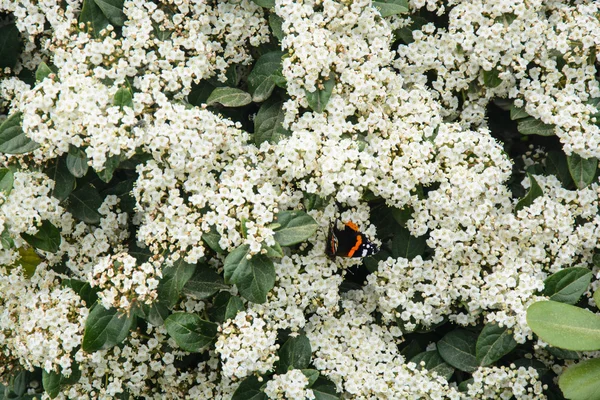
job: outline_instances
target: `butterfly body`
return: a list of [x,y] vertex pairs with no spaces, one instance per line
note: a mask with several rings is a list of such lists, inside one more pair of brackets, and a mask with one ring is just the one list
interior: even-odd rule
[[339,224],[342,221],[336,220],[330,227],[327,242],[326,253],[331,259],[336,256],[345,257],[365,257],[374,254],[379,251],[379,248],[369,240],[367,236],[361,232],[356,224],[350,221],[346,222],[340,229]]

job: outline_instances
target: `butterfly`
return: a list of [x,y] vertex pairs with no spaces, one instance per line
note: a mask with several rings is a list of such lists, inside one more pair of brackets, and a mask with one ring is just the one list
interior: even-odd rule
[[362,233],[354,222],[349,221],[344,224],[338,219],[333,223],[331,223],[327,240],[326,254],[331,258],[335,258],[335,256],[346,257],[365,257],[377,253],[379,250],[378,246],[374,244],[368,239],[366,235]]

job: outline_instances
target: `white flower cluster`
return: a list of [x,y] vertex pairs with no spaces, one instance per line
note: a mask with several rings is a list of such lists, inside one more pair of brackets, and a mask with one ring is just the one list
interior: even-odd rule
[[219,328],[220,332],[215,346],[215,350],[222,363],[221,367],[222,375],[234,381],[251,375],[255,373],[263,374],[271,370],[278,358],[276,353],[279,346],[275,343],[277,338],[277,331],[266,321],[253,311],[240,311],[235,318],[227,321]]
[[276,375],[266,383],[265,393],[269,399],[288,400],[311,400],[315,399],[315,395],[311,389],[307,389],[308,382],[308,378],[303,374],[301,370],[293,369],[284,374]]
[[129,312],[132,306],[152,303],[157,297],[158,280],[162,275],[160,263],[146,262],[139,265],[136,259],[127,253],[121,253],[102,258],[94,267],[88,279],[91,286],[99,288],[98,296],[103,306],[107,309],[114,307],[125,312]]
[[[600,88],[596,79],[595,54],[600,42],[600,22],[597,17],[600,8],[596,2],[585,2],[574,5],[566,1],[551,2],[522,0],[508,2],[504,0],[459,1],[450,11],[448,28],[436,30],[433,24],[426,24],[421,31],[413,32],[414,42],[398,48],[398,57],[394,64],[408,83],[425,84],[427,71],[435,70],[437,75],[431,86],[445,108],[444,114],[450,116],[458,111],[463,122],[469,124],[484,124],[485,107],[493,97],[516,99],[515,105],[524,106],[527,113],[547,124],[553,124],[567,154],[574,152],[586,158],[600,156],[600,129],[596,124],[595,115],[599,110],[587,101],[600,96]],[[486,75],[500,80],[495,86],[486,83]],[[458,93],[463,93],[464,99],[460,111]]]
[[469,398],[486,399],[495,399],[536,400],[542,400],[547,398],[542,391],[543,387],[542,383],[538,380],[538,372],[533,368],[517,367],[513,364],[509,367],[479,367],[473,374],[473,383],[468,384],[468,392]]
[[30,370],[37,366],[49,372],[59,372],[68,377],[72,372],[73,360],[71,352],[81,345],[85,320],[89,311],[81,302],[80,297],[69,288],[61,287],[54,272],[44,270],[45,266],[41,263],[32,278],[26,278],[19,267],[8,272],[5,267],[0,267],[0,347],[4,355],[17,360],[23,368]]

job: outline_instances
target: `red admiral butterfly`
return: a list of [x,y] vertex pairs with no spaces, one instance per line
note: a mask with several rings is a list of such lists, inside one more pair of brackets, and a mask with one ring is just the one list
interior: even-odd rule
[[368,239],[366,235],[360,232],[358,226],[354,223],[350,221],[345,223],[343,229],[338,228],[339,219],[334,222],[330,226],[327,242],[326,253],[330,258],[335,258],[335,256],[346,257],[365,257],[377,253],[380,249]]

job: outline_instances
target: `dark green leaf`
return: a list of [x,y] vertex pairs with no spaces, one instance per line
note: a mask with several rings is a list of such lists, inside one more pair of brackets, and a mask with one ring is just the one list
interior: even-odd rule
[[49,396],[51,398],[55,398],[60,392],[61,375],[53,371],[48,373],[45,369],[42,369],[42,383],[44,390]]
[[310,108],[314,111],[321,114],[324,110],[329,100],[336,82],[336,76],[334,72],[331,72],[327,79],[324,79],[322,83],[317,85],[317,89],[313,92],[305,91]]
[[500,71],[499,71],[495,68],[493,68],[493,69],[489,71],[483,70],[483,77],[484,85],[489,88],[494,88],[498,86],[502,83],[502,79],[499,78],[499,75]]
[[67,209],[74,217],[84,222],[91,224],[96,224],[100,222],[101,217],[98,211],[98,209],[101,205],[103,201],[95,188],[89,184],[87,184],[71,193],[69,197],[69,202]]
[[73,146],[70,146],[66,161],[67,168],[74,177],[79,178],[83,177],[87,172],[89,167],[88,164],[88,160],[86,152]]
[[302,369],[301,372],[307,377],[309,382],[308,381],[307,387],[309,388],[316,382],[320,375],[319,371],[318,370],[310,369]]
[[516,107],[513,103],[510,109],[510,119],[513,120],[517,120],[529,117],[531,116],[525,112],[524,107]]
[[547,278],[544,282],[545,287],[543,293],[546,297],[547,296],[554,301],[570,304],[575,304],[586,290],[593,276],[591,271],[586,268],[576,267],[561,270]]
[[567,157],[567,161],[570,173],[577,187],[580,189],[587,187],[594,179],[596,172],[598,163],[598,159],[592,157],[592,158],[587,159],[580,157],[578,154],[574,153]]
[[13,248],[14,246],[14,241],[10,235],[10,234],[6,228],[5,226],[3,230],[0,234],[0,241],[3,249],[8,250]]
[[61,237],[59,229],[54,226],[51,222],[44,220],[35,235],[31,235],[24,233],[21,234],[22,238],[33,247],[37,249],[50,252],[55,253],[59,250],[61,242]]
[[444,361],[457,369],[466,372],[474,372],[478,367],[478,362],[476,356],[476,346],[477,336],[475,333],[462,329],[457,329],[446,334],[437,344],[438,351]]
[[282,246],[290,246],[304,241],[314,235],[318,228],[318,225],[314,219],[309,215],[302,211],[284,211],[276,214],[276,221],[279,226],[275,228],[274,239]]
[[600,399],[600,381],[598,378],[600,375],[600,359],[596,358],[583,361],[569,367],[560,375],[558,383],[561,390],[565,398],[575,400],[596,400]]
[[114,173],[118,167],[121,160],[120,155],[111,155],[107,157],[105,164],[105,168],[103,170],[96,172],[101,180],[107,183],[111,181],[113,177]]
[[275,242],[274,246],[269,246],[263,243],[262,248],[266,250],[266,256],[270,258],[280,258],[284,256],[283,250],[279,244],[279,243]]
[[505,327],[501,327],[495,323],[487,323],[478,337],[476,347],[476,354],[477,360],[481,366],[487,366],[492,364],[516,348],[517,343],[514,339],[511,331]]
[[538,376],[542,376],[546,374],[549,370],[547,366],[539,360],[532,358],[521,358],[512,362],[518,370],[519,367],[530,368],[534,368],[538,372]]
[[12,22],[0,27],[0,68],[14,68],[17,62],[22,47],[21,40],[21,35],[14,22]]
[[315,396],[315,400],[338,400],[342,397],[337,393],[336,387],[334,383],[328,380],[323,377],[319,377],[315,383],[311,388]]
[[283,39],[284,35],[282,28],[283,19],[276,14],[274,13],[270,13],[268,20],[269,21],[269,25],[274,36],[280,41]]
[[35,74],[36,82],[41,82],[51,74],[53,73],[52,69],[44,62],[42,61],[38,66]]
[[466,380],[461,382],[458,386],[458,389],[459,391],[464,393],[468,391],[469,390],[468,385],[472,385],[474,383],[474,379],[472,378],[470,378]]
[[145,304],[141,305],[140,310],[140,316],[151,324],[155,326],[163,326],[164,322],[169,315],[169,310],[166,305],[159,301],[155,301],[149,305]]
[[52,190],[52,196],[56,198],[61,202],[67,198],[71,193],[75,185],[75,178],[69,171],[63,158],[57,158],[53,160],[45,171],[49,178],[55,182],[54,188]]
[[312,355],[312,351],[309,339],[305,335],[300,335],[295,337],[289,337],[288,339],[281,348],[278,353],[279,357],[275,372],[277,374],[284,374],[288,371],[294,369],[304,369],[309,366]]
[[202,320],[198,315],[189,313],[179,312],[170,315],[165,321],[165,326],[168,333],[182,349],[191,352],[200,352],[216,339],[218,325],[208,321]]
[[198,106],[204,105],[215,87],[214,85],[207,81],[203,80],[197,85],[192,85],[192,90],[188,96],[188,102],[193,105]]
[[209,310],[209,314],[211,317],[211,319],[217,322],[222,323],[228,319],[234,318],[238,312],[244,309],[244,305],[242,300],[238,296],[233,296],[227,292],[222,292],[215,296],[213,303],[213,307]]
[[94,0],[83,0],[83,6],[79,18],[79,23],[84,23],[86,27],[83,31],[87,32],[95,38],[99,38],[102,30],[108,26],[109,21]]
[[226,107],[239,107],[244,106],[252,102],[252,96],[248,93],[240,89],[227,87],[216,87],[212,92],[206,101],[206,105],[212,105],[218,103]]
[[263,380],[254,375],[251,375],[242,381],[236,390],[230,400],[267,400],[267,395],[260,390],[263,384]]
[[580,359],[580,355],[578,351],[567,350],[551,346],[546,347],[546,349],[551,355],[558,359],[563,360],[576,360]]
[[401,349],[400,354],[402,354],[406,360],[410,360],[418,354],[422,353],[424,350],[417,340],[412,340]]
[[424,253],[426,242],[426,236],[422,236],[417,238],[411,236],[407,228],[397,225],[395,228],[395,232],[392,238],[392,246],[391,251],[394,258],[402,257],[411,260]]
[[408,12],[408,2],[405,0],[382,0],[378,1],[373,1],[372,4],[379,12],[382,17],[386,17],[394,15]]
[[254,3],[261,7],[266,8],[273,8],[275,5],[275,0],[252,0]]
[[7,198],[10,194],[12,190],[14,182],[14,175],[12,171],[10,169],[6,168],[2,168],[1,170],[0,168],[0,191],[3,192]]
[[173,266],[163,268],[163,277],[160,282],[158,288],[158,299],[170,307],[174,306],[179,299],[185,285],[194,274],[197,265],[187,263],[181,258],[174,262]]
[[121,110],[125,107],[133,108],[133,103],[132,99],[133,99],[132,93],[129,87],[122,87],[117,90],[114,96],[113,103],[114,105],[119,106]]
[[282,57],[284,53],[280,51],[274,51],[262,55],[257,61],[248,77],[248,88],[254,102],[262,102],[269,98],[275,87],[275,84],[271,77],[274,73],[282,68]]
[[531,117],[527,117],[520,120],[518,122],[517,128],[520,133],[525,135],[555,136],[555,125],[546,124],[539,120],[535,118]]
[[224,284],[223,277],[212,268],[206,265],[199,265],[196,269],[194,274],[187,282],[183,288],[183,293],[192,297],[198,300],[206,299],[222,289],[227,289],[230,287]]
[[519,211],[525,207],[528,207],[532,205],[535,199],[543,195],[543,191],[535,179],[532,175],[528,173],[529,178],[530,182],[530,188],[527,194],[521,199],[517,203],[515,207],[515,212]]
[[272,143],[276,143],[282,138],[290,135],[290,131],[284,128],[282,123],[284,119],[285,113],[283,109],[283,101],[273,98],[271,98],[262,104],[254,120],[254,142],[258,145],[265,141]]
[[223,254],[224,250],[220,247],[219,242],[221,238],[221,236],[214,227],[211,227],[211,228],[210,232],[206,232],[202,234],[202,239],[208,246],[210,248],[214,251],[219,254]]
[[553,346],[568,350],[583,351],[590,351],[600,349],[600,317],[586,309],[579,308],[571,305],[552,301],[541,301],[533,304],[527,309],[527,322],[532,331],[544,341]]
[[124,0],[94,0],[96,4],[101,10],[102,12],[112,25],[117,26],[123,26],[125,22],[126,17],[123,11],[124,4]]
[[561,181],[563,187],[566,188],[570,187],[574,183],[570,174],[569,168],[565,154],[561,151],[549,151],[545,159],[546,173],[554,175]]
[[21,154],[28,153],[38,148],[39,144],[31,140],[23,131],[21,125],[21,113],[17,112],[8,117],[0,126],[0,153],[9,154]]
[[129,331],[133,324],[134,320],[133,314],[128,315],[119,313],[116,309],[112,308],[108,310],[103,307],[100,303],[96,303],[92,308],[85,323],[85,328],[82,345],[82,349],[89,353],[94,352],[98,350],[110,348],[122,342],[127,336]]
[[448,380],[450,379],[454,372],[454,368],[445,362],[439,354],[437,350],[423,352],[410,359],[410,362],[416,363],[420,370],[425,369],[430,372],[434,372]]
[[[275,279],[275,271],[273,263],[266,255],[255,255],[249,259],[246,258],[247,251],[245,251],[241,245],[242,251],[234,254],[239,248],[230,253],[225,260],[224,271],[225,269],[225,280],[235,284],[242,296],[248,300],[255,303],[264,303],[268,292],[274,287]],[[239,259],[240,253],[244,254],[243,258]]]
[[74,290],[81,298],[85,303],[87,307],[93,306],[98,298],[97,296],[98,288],[92,288],[88,282],[85,282],[74,279],[63,279],[60,284],[64,287],[68,287]]
[[412,22],[410,25],[400,29],[395,32],[395,35],[400,39],[406,44],[410,44],[410,43],[414,42],[413,31],[417,30],[420,31],[423,25],[427,24],[428,22],[427,20],[421,17],[417,16],[411,16]]

